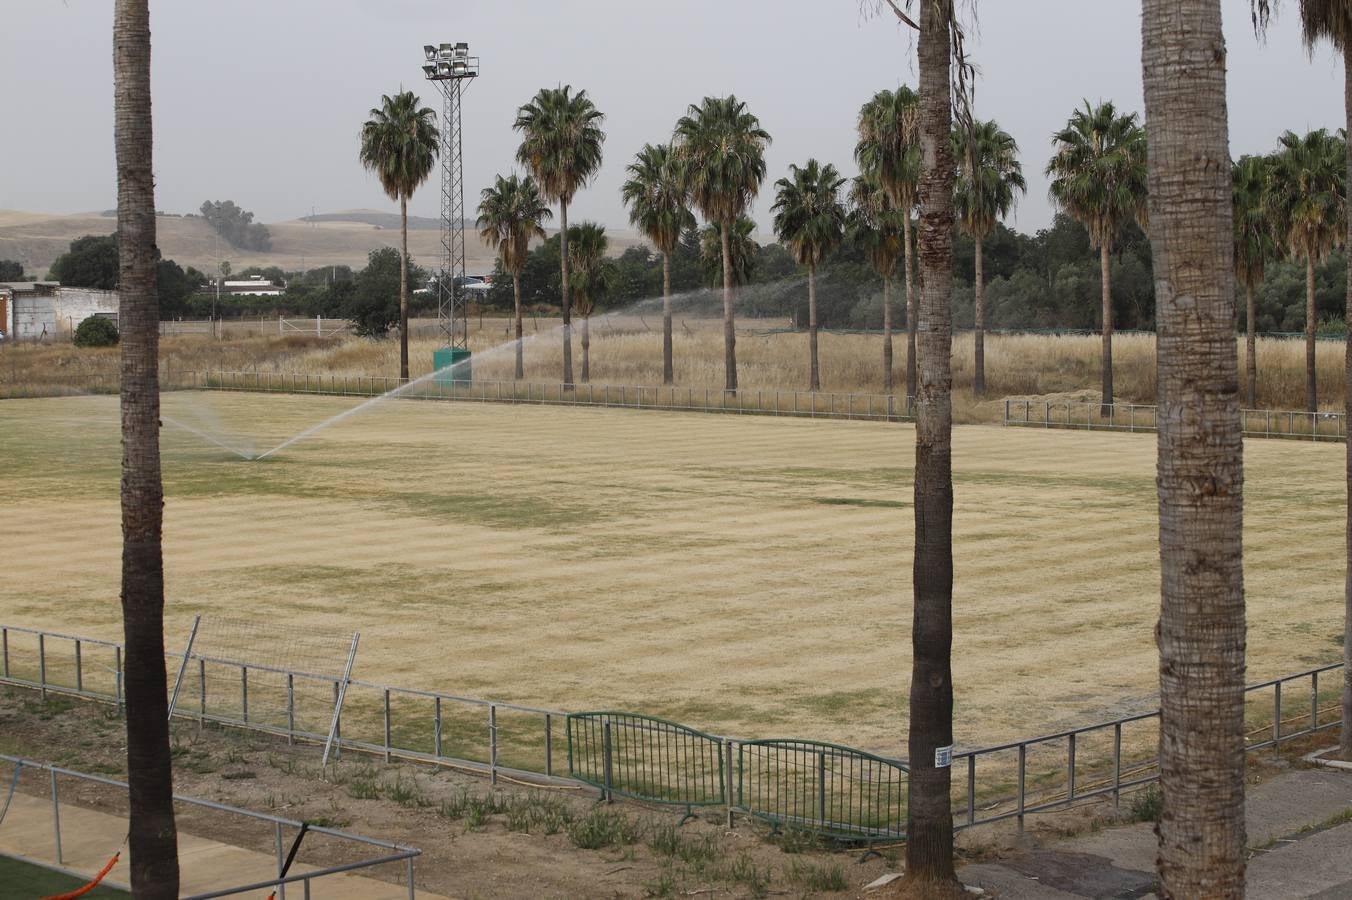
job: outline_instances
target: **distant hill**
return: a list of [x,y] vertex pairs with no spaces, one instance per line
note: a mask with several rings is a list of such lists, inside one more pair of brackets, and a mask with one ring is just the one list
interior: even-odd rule
[[[399,246],[398,214],[371,210],[353,210],[319,214],[301,219],[267,223],[272,236],[271,252],[238,251],[219,238],[199,215],[157,215],[157,237],[162,256],[207,272],[216,271],[222,258],[227,259],[235,271],[252,266],[277,266],[289,271],[340,265],[363,268],[370,250]],[[87,234],[108,234],[116,229],[115,217],[101,213],[58,215],[0,209],[0,259],[18,259],[29,273],[43,274],[74,239]],[[438,220],[410,217],[409,251],[416,264],[435,267],[441,252]],[[495,253],[472,232],[467,241],[467,267],[472,274],[492,271]],[[631,232],[607,230],[614,256],[642,241]]]

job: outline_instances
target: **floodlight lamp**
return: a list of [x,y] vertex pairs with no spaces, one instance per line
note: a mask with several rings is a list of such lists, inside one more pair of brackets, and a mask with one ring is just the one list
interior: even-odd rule
[[451,63],[444,61],[439,61],[436,67],[437,74],[441,76],[448,76],[452,74],[452,68]]
[[425,58],[429,61],[433,61],[436,59],[437,49],[434,45],[427,44],[429,45],[424,45]]
[[428,78],[434,78],[437,73],[437,66],[433,64],[423,65],[422,68]]
[[468,66],[466,62],[458,59],[453,64],[453,69],[455,74],[460,75],[466,74],[468,70]]
[[459,42],[454,45],[455,57],[462,59],[468,59],[468,44],[465,42]]
[[440,46],[439,54],[441,58],[449,58],[453,56],[454,52],[453,44],[448,43],[442,43]]

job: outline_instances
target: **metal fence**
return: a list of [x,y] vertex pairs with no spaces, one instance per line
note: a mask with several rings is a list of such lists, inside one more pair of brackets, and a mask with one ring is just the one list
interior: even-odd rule
[[[1119,403],[1106,406],[1094,401],[1008,400],[1004,402],[1003,425],[1010,426],[1136,432],[1153,432],[1157,430],[1157,406]],[[1347,436],[1345,417],[1343,413],[1242,409],[1240,413],[1243,434],[1248,437],[1282,438],[1332,442],[1345,441]]]
[[[229,825],[238,832],[241,822],[256,823],[258,832],[244,842],[262,846],[271,838],[276,862],[251,873],[247,863],[235,875],[248,880],[186,895],[187,900],[203,900],[275,889],[281,900],[286,898],[288,885],[300,889],[298,896],[311,897],[313,884],[321,895],[336,876],[399,865],[404,889],[389,892],[415,898],[414,859],[422,853],[418,849],[317,825],[237,808],[208,800],[174,794],[175,814],[183,834],[213,834],[212,824]],[[62,801],[62,789],[76,784],[81,806],[115,810],[115,817],[126,814],[128,785],[124,782],[0,753],[0,764],[14,769],[0,787],[0,811],[9,810],[13,796],[21,790],[27,796],[47,796],[43,811],[51,823],[51,857],[19,856],[24,862],[76,874],[70,867],[78,865],[80,877],[89,874],[91,861],[111,854],[124,830],[109,831],[101,835],[108,846],[92,846],[87,828],[72,834],[68,801]],[[30,803],[26,811],[8,814],[26,816],[20,828],[35,836],[43,826],[31,820],[36,810]],[[344,859],[342,863],[322,863],[323,859]],[[63,802],[68,810],[63,827]],[[353,860],[372,852],[378,855]],[[123,889],[127,886],[104,882]]]
[[[540,784],[583,782],[609,793],[678,806],[724,806],[729,820],[736,812],[845,839],[899,838],[905,817],[905,760],[808,740],[755,740],[717,735],[652,717],[622,713],[567,713],[533,707],[353,680],[349,685],[333,749],[461,767],[482,773],[495,783],[501,775]],[[1156,780],[1159,711],[1152,710],[1082,727],[953,753],[955,826],[965,828],[1050,811],[1100,796],[1119,801],[1123,792]],[[327,734],[313,723],[326,722],[340,678],[192,656],[175,715],[268,733],[292,740],[324,744]],[[122,648],[118,643],[0,625],[0,682],[116,703],[123,702]],[[1245,702],[1251,752],[1340,726],[1341,662],[1248,686]],[[284,715],[261,720],[248,707],[263,672],[282,685]],[[562,739],[567,756],[562,768],[556,763],[556,744]],[[318,684],[323,690],[300,690],[302,680]],[[182,660],[182,654],[167,656],[174,670]],[[302,697],[324,697],[305,709]]]

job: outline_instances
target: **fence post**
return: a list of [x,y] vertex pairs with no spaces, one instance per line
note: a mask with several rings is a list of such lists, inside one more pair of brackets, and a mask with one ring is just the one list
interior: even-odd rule
[[1076,778],[1076,760],[1077,738],[1076,733],[1072,732],[1068,738],[1068,790],[1067,801],[1074,800],[1075,796]]
[[390,701],[390,692],[387,687],[383,692],[383,713],[384,757],[384,761],[388,764],[391,760],[391,724]]
[[489,710],[490,764],[490,784],[497,784],[498,738],[496,705],[490,705]]
[[611,723],[607,719],[603,724],[603,800],[609,804],[612,800],[612,756]]
[[294,745],[295,723],[294,688],[294,674],[288,671],[287,678],[287,742],[289,746]]
[[199,703],[199,728],[203,727],[205,723],[205,716],[207,693],[205,671],[205,660],[199,658],[199,686],[200,690]]
[[434,697],[434,755],[438,759],[442,757],[442,713],[441,696]]
[[0,658],[2,656],[3,674],[6,679],[10,676],[8,628],[0,628]]
[[41,633],[38,636],[39,666],[40,690],[41,698],[45,701],[47,698],[46,683],[45,644],[45,635]]
[[545,767],[547,776],[552,776],[552,715],[546,712],[545,717]]
[[1318,727],[1318,715],[1319,693],[1318,685],[1319,677],[1317,670],[1312,673],[1311,715],[1311,732],[1317,731]]
[[[274,847],[277,866],[278,878],[284,877],[285,873],[285,862],[283,852],[282,827],[282,823],[279,821],[274,823]],[[279,885],[279,896],[284,900],[286,887],[284,883]]]
[[122,714],[122,673],[121,650],[120,646],[114,646],[115,666],[115,701],[117,713]]
[[824,752],[820,751],[817,754],[817,786],[818,790],[817,819],[819,824],[825,825],[826,821],[826,758]]
[[976,753],[968,755],[967,780],[967,822],[969,826],[975,824],[975,800],[976,778]]
[[1113,775],[1113,799],[1115,808],[1120,808],[1121,757],[1122,726],[1121,722],[1115,722],[1114,728]]
[[1024,813],[1026,800],[1025,789],[1026,759],[1027,744],[1019,743],[1018,748],[1017,808],[1018,831],[1022,835],[1025,824],[1025,817]]
[[724,740],[725,793],[726,817],[726,824],[729,829],[733,824],[734,809],[736,802],[734,783],[733,752],[733,746],[731,740]]
[[76,688],[77,692],[83,692],[82,679],[82,666],[81,641],[77,638],[74,643],[75,668]]
[[55,848],[57,865],[63,864],[58,792],[57,777],[55,767],[49,769]]
[[247,665],[241,665],[241,696],[242,718],[246,724],[248,721],[248,693],[247,670]]
[[1274,716],[1273,729],[1274,753],[1281,740],[1281,718],[1282,696],[1282,683],[1279,679],[1274,686]]

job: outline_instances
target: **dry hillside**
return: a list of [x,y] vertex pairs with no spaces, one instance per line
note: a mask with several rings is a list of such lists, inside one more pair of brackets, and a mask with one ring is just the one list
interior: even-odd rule
[[[370,251],[385,246],[399,246],[399,229],[381,227],[357,220],[382,215],[376,210],[352,210],[328,215],[349,215],[355,218],[312,223],[296,220],[267,223],[272,235],[272,251],[263,253],[236,250],[217,238],[215,233],[200,217],[160,216],[157,221],[159,245],[164,256],[208,272],[216,269],[222,256],[229,260],[235,271],[251,266],[279,266],[288,271],[334,265],[364,266]],[[41,275],[75,238],[88,234],[108,234],[115,230],[115,218],[97,213],[61,215],[0,210],[0,259],[14,259],[22,262],[26,270]],[[425,228],[409,231],[409,252],[422,265],[433,264],[440,252],[439,231]],[[467,265],[470,272],[491,271],[494,252],[473,235],[467,245]],[[627,232],[611,232],[611,248],[617,254],[640,241]]]

